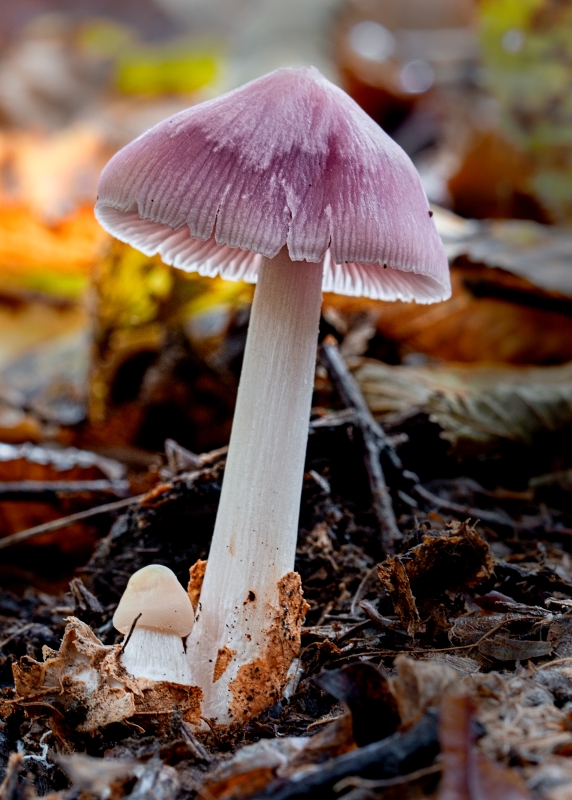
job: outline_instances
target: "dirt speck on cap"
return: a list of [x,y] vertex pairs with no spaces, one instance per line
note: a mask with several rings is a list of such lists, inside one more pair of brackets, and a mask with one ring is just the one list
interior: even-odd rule
[[233,650],[225,645],[223,648],[219,648],[213,672],[213,683],[217,681],[222,676],[226,670],[237,650]]
[[293,660],[299,654],[301,637],[301,628],[309,606],[303,598],[300,574],[291,571],[278,581],[278,607],[272,610],[272,618],[269,626],[262,636],[267,645],[262,655],[251,662],[240,667],[236,677],[229,686],[232,697],[230,711],[236,721],[243,722],[258,715],[279,699],[287,682],[288,672]]
[[187,588],[187,592],[195,613],[197,612],[198,605],[206,568],[207,562],[206,560],[199,559],[189,568],[189,582]]

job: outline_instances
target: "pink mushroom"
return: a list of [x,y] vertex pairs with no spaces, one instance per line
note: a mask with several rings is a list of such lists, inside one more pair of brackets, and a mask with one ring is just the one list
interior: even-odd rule
[[300,628],[305,611],[299,578],[293,570],[322,291],[427,304],[450,297],[449,266],[417,173],[407,155],[345,93],[312,68],[280,69],[221,97],[183,111],[152,128],[114,156],[102,174],[95,214],[105,229],[149,255],[159,253],[166,263],[205,275],[257,282],[219,509],[195,625],[187,643],[192,675],[204,692],[203,714],[222,723],[245,720],[273,702],[284,687],[289,666],[299,647]]

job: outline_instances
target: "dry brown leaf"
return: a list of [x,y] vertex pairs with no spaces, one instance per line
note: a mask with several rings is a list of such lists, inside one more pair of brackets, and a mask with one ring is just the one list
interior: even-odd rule
[[434,531],[424,535],[422,543],[413,547],[405,553],[388,558],[378,568],[379,578],[391,597],[398,615],[411,636],[420,628],[423,621],[431,617],[439,624],[446,624],[439,606],[439,598],[444,592],[464,587],[471,588],[477,586],[490,576],[494,566],[494,560],[485,541],[475,529],[466,523],[456,523],[444,531]]
[[206,795],[222,800],[242,800],[260,791],[274,779],[293,775],[313,764],[318,764],[356,748],[352,735],[351,715],[343,715],[327,725],[317,734],[311,737],[288,737],[270,740],[264,739],[254,744],[245,746],[231,759],[219,767],[209,776],[203,789]]
[[440,717],[440,738],[443,763],[443,776],[438,795],[439,800],[527,800],[530,796],[525,783],[518,773],[493,762],[477,751],[473,723],[474,705],[468,694],[456,695],[448,692],[443,698]]
[[500,634],[493,637],[486,639],[478,644],[478,649],[481,654],[499,661],[522,661],[549,655],[552,651],[552,645],[548,642],[539,640],[535,641],[519,639]]
[[[124,489],[129,487],[125,480],[125,467],[117,461],[99,456],[93,452],[71,448],[59,448],[29,444],[12,445],[0,442],[0,481],[14,483],[29,481],[38,482],[103,481],[112,483]],[[52,503],[31,494],[27,500],[9,499],[0,496],[0,528],[4,536],[63,516],[61,502],[54,496]],[[42,547],[56,543],[61,552],[83,552],[95,543],[95,533],[90,526],[78,523],[66,530],[64,537],[60,532],[47,533],[33,539],[29,545]],[[79,493],[77,500],[67,501],[66,508],[68,513],[85,508],[92,503],[93,493]]]
[[420,719],[428,708],[438,706],[446,692],[457,686],[460,680],[460,675],[456,670],[444,663],[431,660],[416,660],[400,654],[394,662],[397,672],[397,676],[391,679],[391,688],[396,699],[402,726],[409,727]]
[[60,755],[57,759],[58,764],[63,768],[75,787],[91,795],[107,797],[114,796],[121,796],[120,788],[125,781],[134,775],[140,774],[144,766],[131,758],[115,759],[108,759],[96,758],[80,753],[75,753],[70,755]]
[[427,414],[443,428],[443,436],[461,450],[481,451],[496,448],[504,441],[530,443],[541,433],[563,430],[572,424],[572,366],[524,368],[456,365],[450,366],[424,367],[391,366],[369,360],[362,363],[355,371],[355,376],[373,413],[379,415],[391,412],[405,412],[414,407]]
[[206,782],[205,792],[218,800],[239,800],[252,796],[281,774],[291,761],[308,747],[310,741],[309,737],[287,737],[280,739],[264,739],[254,744],[248,745],[239,750],[233,758],[219,767]]
[[[561,685],[572,687],[571,671],[566,664],[546,670],[530,666],[516,674],[512,672],[492,672],[475,674],[465,680],[465,684],[477,704],[479,721],[485,726],[486,734],[479,742],[480,750],[493,760],[504,760],[516,757],[523,763],[537,764],[552,754],[572,745],[572,740],[566,711],[554,705],[554,698],[546,683],[552,686],[557,679]],[[545,677],[544,672],[556,673]]]
[[70,616],[59,652],[44,647],[44,662],[38,662],[29,657],[23,657],[13,668],[16,692],[15,705],[25,709],[31,717],[36,712],[45,713],[46,707],[51,715],[51,727],[65,752],[68,747],[68,740],[66,715],[73,708],[75,731],[94,736],[98,730],[111,724],[133,719],[140,725],[155,718],[155,722],[172,713],[183,713],[183,720],[196,724],[199,718],[202,693],[199,688],[135,678],[127,673],[120,660],[120,646],[105,646],[97,638],[89,626],[74,617]]
[[399,345],[406,352],[419,352],[446,361],[527,364],[563,363],[572,360],[572,260],[570,256],[571,235],[568,228],[542,225],[527,220],[513,219],[486,221],[467,220],[436,207],[434,218],[452,265],[451,274],[453,292],[451,300],[429,307],[412,304],[380,303],[360,298],[326,295],[324,306],[326,314],[336,315],[343,322],[364,314],[376,315],[378,333]]

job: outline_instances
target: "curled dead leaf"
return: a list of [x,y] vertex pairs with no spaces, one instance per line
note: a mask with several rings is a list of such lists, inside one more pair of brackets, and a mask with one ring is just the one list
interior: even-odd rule
[[[444,531],[432,531],[424,535],[421,543],[411,548],[405,553],[389,558],[378,567],[378,575],[393,601],[396,611],[409,634],[413,635],[421,626],[422,620],[435,615],[436,609],[435,601],[447,590],[476,587],[491,576],[494,565],[494,559],[487,544],[475,528],[465,523],[455,524]],[[440,618],[437,624],[443,624]]]
[[[69,617],[60,650],[56,651],[43,647],[44,662],[39,662],[25,656],[13,668],[16,693],[14,704],[25,709],[29,715],[34,715],[34,709],[49,709],[52,717],[52,729],[65,750],[67,739],[67,723],[72,724],[78,732],[93,735],[100,729],[112,724],[134,719],[145,725],[145,720],[181,712],[184,720],[196,724],[199,718],[202,693],[199,688],[135,678],[126,671],[120,660],[120,646],[104,646],[87,625],[74,617]],[[69,720],[65,717],[73,710]]]
[[497,449],[503,441],[531,443],[536,436],[546,431],[558,431],[569,427],[572,419],[572,370],[571,365],[539,367],[518,367],[477,365],[436,366],[426,367],[392,366],[366,359],[357,369],[354,374],[373,414],[381,415],[393,412],[405,412],[415,408],[429,415],[443,430],[443,435],[460,453],[491,450]]
[[391,688],[396,700],[402,725],[407,727],[419,720],[428,709],[439,705],[444,695],[458,685],[460,681],[460,675],[456,670],[444,663],[431,660],[416,660],[400,654],[395,660],[394,664],[397,670],[397,675],[391,679]]
[[481,654],[500,661],[522,661],[549,655],[553,651],[549,642],[539,640],[535,641],[525,640],[515,638],[503,635],[498,635],[493,638],[487,639],[478,644],[478,649]]
[[530,797],[527,787],[520,775],[514,769],[510,770],[492,761],[478,751],[475,745],[474,721],[474,704],[468,694],[447,693],[443,696],[440,718],[440,739],[444,770],[437,800],[526,800]]

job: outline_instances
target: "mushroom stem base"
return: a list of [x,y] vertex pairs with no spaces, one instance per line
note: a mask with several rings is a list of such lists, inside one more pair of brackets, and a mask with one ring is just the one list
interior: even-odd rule
[[[322,264],[291,261],[285,248],[273,259],[263,261],[254,300],[220,503],[194,628],[187,642],[193,680],[204,692],[203,715],[223,724],[246,718],[233,700],[230,685],[244,665],[255,663],[266,652],[268,631],[274,629],[285,599],[280,594],[281,581],[293,571],[310,408],[314,379],[323,268]],[[265,670],[260,670],[260,692],[267,695]],[[290,661],[297,653],[290,643],[288,649]],[[248,698],[258,691],[252,679]],[[284,630],[284,638],[291,641],[291,631]]]

